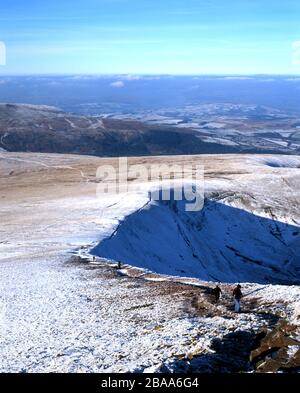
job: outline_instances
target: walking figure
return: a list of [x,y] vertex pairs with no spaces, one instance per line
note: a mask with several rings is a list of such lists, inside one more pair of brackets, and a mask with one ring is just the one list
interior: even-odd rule
[[220,296],[222,292],[219,286],[217,284],[216,286],[213,290],[213,293],[215,297],[215,302],[217,303],[219,302]]
[[240,301],[243,295],[241,291],[241,285],[239,284],[234,288],[233,292],[234,302],[234,311],[236,312],[240,312]]

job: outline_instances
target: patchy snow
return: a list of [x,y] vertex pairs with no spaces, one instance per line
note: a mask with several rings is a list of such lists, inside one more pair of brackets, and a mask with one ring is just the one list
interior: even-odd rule
[[[1,180],[7,186],[2,188],[0,247],[0,372],[97,372],[160,371],[166,364],[169,371],[178,371],[178,359],[191,359],[194,355],[207,364],[211,356],[220,356],[212,346],[213,340],[225,340],[233,334],[246,333],[250,336],[279,317],[286,318],[295,324],[299,323],[300,290],[298,285],[267,285],[259,273],[264,271],[272,281],[293,281],[299,254],[296,232],[300,226],[293,221],[299,220],[298,204],[292,205],[293,198],[298,199],[295,168],[274,168],[257,161],[260,157],[243,157],[238,160],[232,157],[207,157],[207,203],[204,210],[193,216],[184,211],[181,205],[150,201],[145,187],[145,192],[96,198],[93,182],[82,181],[81,171],[89,180],[101,161],[96,158],[69,156],[4,153],[1,159]],[[237,280],[253,282],[243,282],[242,313],[232,313],[232,281]],[[208,294],[215,284],[215,277],[225,282],[220,284],[223,292],[220,304],[214,305]],[[261,259],[262,266],[245,261],[226,245],[232,247],[244,256]],[[281,272],[270,271],[269,266],[278,267],[286,254],[290,259]],[[100,256],[94,261],[89,251],[96,247]],[[210,253],[215,254],[223,250],[225,258],[218,254],[216,259],[210,258]],[[123,267],[119,270],[113,260],[121,260]],[[250,240],[256,246],[252,249],[245,249]],[[180,267],[178,256],[179,251],[183,257]],[[186,273],[177,271],[184,267]],[[14,170],[12,177],[6,175]]]
[[220,138],[214,137],[205,137],[201,139],[205,142],[214,143],[219,143],[225,145],[232,146],[236,146],[239,144],[235,142],[228,139],[223,138],[219,137]]
[[70,119],[66,118],[65,117],[65,121],[73,128],[76,129],[77,127]]
[[210,128],[217,129],[226,127],[226,124],[215,122],[209,122],[205,124],[200,127],[199,125],[199,128]]
[[286,147],[290,144],[289,143],[288,141],[275,140],[277,139],[262,138],[265,140],[263,141],[267,141],[271,143],[276,144],[281,146]]
[[105,128],[104,125],[103,120],[98,118],[94,119],[97,121],[93,122],[89,122],[91,123],[89,127],[89,129]]

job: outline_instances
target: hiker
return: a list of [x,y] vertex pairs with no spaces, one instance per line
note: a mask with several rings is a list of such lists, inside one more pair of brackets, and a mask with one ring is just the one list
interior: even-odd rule
[[215,295],[215,301],[217,304],[220,298],[220,296],[222,292],[219,286],[217,284],[216,286],[213,290],[213,292],[212,290],[214,297]]
[[241,291],[241,285],[239,284],[234,288],[233,292],[234,302],[234,311],[236,312],[240,312],[240,299],[241,299],[243,295]]

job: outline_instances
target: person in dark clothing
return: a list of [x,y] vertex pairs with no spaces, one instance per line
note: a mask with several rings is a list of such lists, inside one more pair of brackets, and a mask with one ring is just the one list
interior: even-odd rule
[[234,308],[235,312],[240,312],[240,301],[243,295],[241,289],[241,285],[239,284],[234,288],[233,292],[234,302]]
[[220,298],[220,296],[222,292],[219,286],[217,284],[216,286],[213,290],[213,294],[215,297],[215,301],[217,304]]

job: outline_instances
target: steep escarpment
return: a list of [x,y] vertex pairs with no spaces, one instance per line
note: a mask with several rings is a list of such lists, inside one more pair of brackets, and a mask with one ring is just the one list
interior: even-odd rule
[[[196,277],[204,280],[230,282],[244,282],[294,284],[300,284],[300,230],[298,226],[276,220],[271,213],[264,216],[258,215],[241,208],[234,207],[225,201],[206,198],[203,209],[197,212],[186,212],[184,201],[151,201],[142,208],[127,216],[119,225],[113,234],[101,242],[93,249],[92,253],[106,258],[127,263],[156,272],[169,275]],[[241,195],[230,196],[231,200],[241,200]]]

